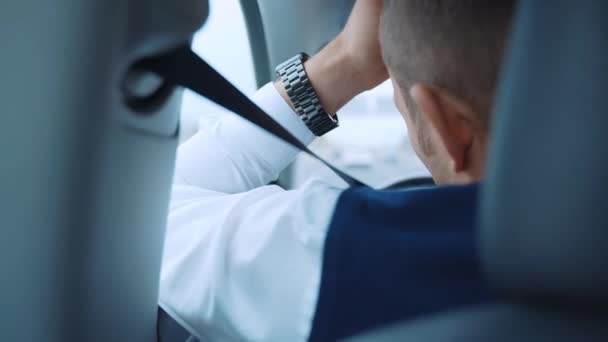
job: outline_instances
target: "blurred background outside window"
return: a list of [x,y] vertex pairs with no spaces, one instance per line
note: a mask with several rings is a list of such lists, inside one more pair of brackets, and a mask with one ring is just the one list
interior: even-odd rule
[[[250,50],[246,26],[238,0],[210,0],[210,14],[206,23],[194,36],[192,47],[194,51],[218,71],[240,90],[250,96],[257,90],[252,56]],[[180,141],[184,141],[195,133],[199,129],[212,124],[222,115],[232,115],[222,108],[190,91],[184,91],[181,113],[181,131]]]

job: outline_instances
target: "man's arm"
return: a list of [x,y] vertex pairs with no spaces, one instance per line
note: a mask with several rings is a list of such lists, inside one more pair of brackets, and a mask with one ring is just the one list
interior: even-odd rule
[[[301,189],[286,191],[277,186],[266,186],[293,158],[297,151],[245,121],[237,117],[225,119],[209,132],[201,132],[180,148],[169,213],[160,283],[160,305],[175,319],[205,340],[256,340],[303,341],[307,338],[315,308],[320,278],[320,269],[325,233],[332,214],[334,205],[341,190],[322,182],[314,182]],[[268,84],[253,97],[255,101],[298,137],[312,140],[312,135],[279,94],[273,84]]]
[[[174,192],[176,186],[187,185],[224,194],[235,194],[266,185],[277,178],[279,174],[297,155],[298,151],[294,148],[242,118],[230,114],[220,120],[212,129],[199,132],[193,137],[179,147],[177,155],[174,184]],[[315,137],[280,96],[272,84],[267,84],[254,95],[252,100],[301,141],[308,145]]]
[[[306,340],[314,313],[320,279],[322,252],[326,231],[341,190],[319,181],[297,190],[286,191],[276,186],[266,186],[295,158],[297,151],[273,136],[236,116],[224,118],[212,131],[200,132],[179,148],[161,274],[160,303],[173,317],[192,330],[210,339],[227,340],[270,340],[291,341]],[[326,110],[333,113],[358,93],[382,81],[387,76],[365,77],[360,71],[365,69],[352,54],[354,33],[345,32],[305,64],[306,71]],[[308,143],[313,140],[313,135],[290,107],[281,83],[265,85],[254,97],[254,101],[303,142]],[[379,0],[359,0],[349,22],[352,32],[352,19],[359,18],[360,25],[366,22],[362,17],[373,16],[375,12],[365,12],[371,7],[379,9]]]

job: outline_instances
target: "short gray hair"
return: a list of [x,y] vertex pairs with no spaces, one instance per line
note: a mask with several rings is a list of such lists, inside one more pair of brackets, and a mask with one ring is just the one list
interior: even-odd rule
[[384,60],[406,97],[411,86],[420,81],[446,90],[468,101],[480,115],[488,115],[492,108],[495,90],[503,53],[510,27],[515,0],[385,0],[381,21],[380,38]]

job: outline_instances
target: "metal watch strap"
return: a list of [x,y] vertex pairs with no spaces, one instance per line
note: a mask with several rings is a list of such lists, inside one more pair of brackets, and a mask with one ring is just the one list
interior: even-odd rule
[[339,126],[336,114],[329,114],[323,109],[319,98],[311,84],[304,68],[304,62],[309,58],[305,53],[299,53],[278,66],[275,71],[278,76],[281,80],[298,116],[301,118],[306,125],[316,136],[320,136]]

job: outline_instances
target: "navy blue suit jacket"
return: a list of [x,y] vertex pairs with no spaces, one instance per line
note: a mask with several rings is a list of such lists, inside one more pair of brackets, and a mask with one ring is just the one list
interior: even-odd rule
[[363,187],[348,189],[341,195],[326,239],[320,293],[310,338],[311,341],[331,341],[358,333],[371,328],[423,315],[487,301],[490,295],[484,283],[480,268],[477,244],[476,215],[478,185],[463,186],[445,186],[403,191],[379,191]]

